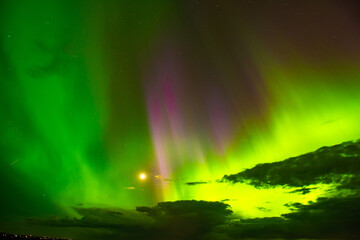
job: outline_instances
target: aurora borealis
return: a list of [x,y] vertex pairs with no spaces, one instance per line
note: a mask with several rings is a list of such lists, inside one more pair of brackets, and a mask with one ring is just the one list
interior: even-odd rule
[[[359,235],[352,220],[360,216],[359,146],[360,132],[360,30],[359,5],[358,1],[262,0],[193,0],[181,1],[159,0],[140,1],[60,0],[0,1],[1,36],[0,41],[0,231],[28,234],[48,235],[76,239],[197,239],[282,238],[352,238]],[[333,229],[329,234],[322,229]],[[196,217],[188,219],[195,212]]]

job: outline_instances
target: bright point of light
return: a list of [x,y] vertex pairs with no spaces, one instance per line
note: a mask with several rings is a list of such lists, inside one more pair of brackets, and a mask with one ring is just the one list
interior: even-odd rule
[[145,173],[141,173],[139,176],[139,177],[141,180],[145,180],[146,178],[146,174]]

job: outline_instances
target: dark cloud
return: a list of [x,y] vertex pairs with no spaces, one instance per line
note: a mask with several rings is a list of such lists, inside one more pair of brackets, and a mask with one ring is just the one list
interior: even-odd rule
[[311,190],[316,189],[317,189],[316,187],[308,188],[304,187],[302,188],[296,189],[292,191],[288,192],[291,193],[301,193],[303,195],[307,194],[311,192]]
[[[225,239],[229,240],[242,239],[324,239],[358,239],[360,232],[358,225],[358,219],[360,219],[360,195],[352,195],[347,197],[319,198],[314,202],[308,204],[292,203],[285,204],[292,212],[275,217],[244,219],[235,219],[228,205],[220,202],[190,201],[162,202],[153,207],[139,207],[135,210],[127,210],[92,208],[74,208],[83,217],[79,218],[28,219],[29,223],[38,225],[56,227],[62,229],[73,229],[76,239],[157,239],[163,240],[168,239],[203,239],[212,240]],[[258,210],[267,211],[262,206]]]
[[[269,163],[259,164],[254,167],[232,175],[225,175],[221,181],[235,183],[247,183],[259,188],[265,188],[279,186],[301,187],[313,184],[324,183],[337,183],[339,188],[358,189],[360,181],[359,177],[360,171],[360,140],[353,142],[347,142],[329,147],[323,147],[313,152],[302,155],[277,162]],[[307,190],[302,192],[307,192]]]
[[203,181],[200,181],[196,182],[188,182],[185,184],[192,186],[194,185],[207,184],[208,182]]
[[154,218],[162,227],[166,233],[167,238],[176,239],[190,239],[194,238],[197,239],[202,235],[210,232],[217,226],[223,224],[232,212],[229,205],[221,202],[212,202],[191,200],[189,201],[163,202],[154,207],[137,207],[136,210]]
[[271,210],[267,208],[263,207],[257,207],[258,210],[265,212],[270,212]]
[[272,217],[270,218],[264,218],[244,219],[239,222],[228,225],[226,231],[231,239],[258,239],[265,238],[263,239],[290,238],[294,238],[295,235],[288,229],[287,222],[284,218],[280,217]]
[[240,222],[229,224],[226,231],[232,239],[248,238],[258,239],[260,238],[273,239],[277,238],[296,239],[302,238],[309,239],[357,239],[360,235],[360,230],[358,227],[358,220],[360,217],[360,197],[356,196],[350,196],[341,198],[320,198],[315,202],[305,205],[297,203],[287,205],[294,211],[288,214],[284,214],[280,217],[265,218],[243,219]]
[[158,204],[154,207],[137,207],[135,211],[113,209],[91,208],[74,208],[82,218],[61,218],[39,219],[28,219],[28,224],[62,228],[73,228],[75,232],[84,231],[80,229],[87,229],[86,234],[83,239],[167,239],[208,239],[208,235],[212,233],[216,228],[227,221],[227,218],[232,212],[229,205],[221,202],[213,202],[189,200],[190,201],[163,202]]
[[78,218],[59,218],[57,217],[44,219],[38,218],[27,219],[27,221],[30,225],[47,227],[52,228],[69,229],[70,227],[73,236],[78,236],[71,238],[84,240],[95,239],[143,239],[146,235],[150,236],[146,239],[154,239],[158,237],[157,231],[157,227],[153,219],[135,211],[135,210],[112,209],[100,208],[76,208],[73,209],[82,217]]
[[339,184],[336,188],[339,190],[346,189],[355,190],[359,191],[360,185],[360,175],[349,174],[347,175],[343,175],[340,182],[342,184]]
[[[28,223],[34,224],[51,226],[60,227],[70,227],[93,228],[122,229],[127,228],[131,225],[140,223],[143,224],[148,223],[145,221],[151,219],[145,219],[134,211],[122,210],[115,209],[93,208],[73,208],[78,214],[82,216],[81,218],[54,218],[42,219],[34,218],[28,219]],[[140,219],[145,220],[140,222]],[[149,224],[152,221],[148,221]]]
[[[294,212],[282,215],[292,227],[301,226],[306,230],[307,237],[320,238],[355,238],[360,236],[360,230],[358,227],[360,216],[360,196],[349,196],[347,197],[323,198],[319,198],[315,203],[311,203],[307,205],[301,204],[291,205],[295,208]],[[299,231],[298,235],[300,235]]]

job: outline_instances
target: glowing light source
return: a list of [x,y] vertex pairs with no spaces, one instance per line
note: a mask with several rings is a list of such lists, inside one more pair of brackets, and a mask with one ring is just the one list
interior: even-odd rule
[[139,177],[141,180],[145,180],[147,176],[146,175],[145,173],[141,173],[139,176]]

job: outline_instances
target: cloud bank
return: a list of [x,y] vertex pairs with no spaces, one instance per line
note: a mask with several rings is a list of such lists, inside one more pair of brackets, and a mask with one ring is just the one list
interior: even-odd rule
[[[70,218],[28,219],[28,224],[45,226],[72,230],[79,240],[86,239],[170,239],[174,240],[187,239],[225,240],[246,239],[300,239],[356,239],[360,237],[360,231],[358,227],[358,219],[360,219],[360,183],[359,179],[360,165],[360,141],[354,141],[328,147],[323,147],[313,152],[278,162],[261,164],[233,175],[224,175],[222,182],[239,183],[248,183],[258,188],[287,187],[296,187],[291,193],[307,194],[317,187],[310,186],[318,183],[335,184],[332,193],[325,197],[320,197],[315,201],[311,201],[306,204],[295,202],[290,202],[284,205],[291,211],[276,217],[252,218],[245,218],[233,213],[229,205],[225,203],[228,199],[217,202],[187,200],[171,202],[162,202],[152,207],[140,206],[133,210],[98,208],[86,208],[79,206],[73,209],[82,217],[78,218]],[[265,205],[257,208],[262,211],[268,211]],[[338,190],[349,190],[345,193]]]
[[[250,184],[258,188],[265,188],[281,186],[296,187],[302,187],[315,184],[323,183],[328,184],[333,183],[338,185],[338,189],[358,189],[360,181],[359,175],[360,173],[360,140],[351,143],[351,141],[329,147],[323,147],[313,152],[302,155],[277,162],[259,164],[254,167],[235,174],[225,175],[221,180],[222,182],[239,183],[245,183]],[[310,192],[304,188],[302,192],[305,193]]]

